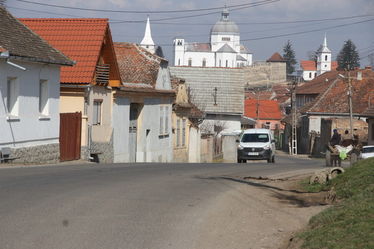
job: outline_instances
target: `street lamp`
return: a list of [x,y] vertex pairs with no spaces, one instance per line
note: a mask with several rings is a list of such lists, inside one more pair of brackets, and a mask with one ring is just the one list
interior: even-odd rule
[[350,127],[351,137],[352,141],[354,139],[353,134],[353,119],[352,102],[352,88],[351,81],[350,72],[348,72],[348,78],[341,74],[337,74],[342,78],[348,80],[348,87],[349,105],[350,123]]

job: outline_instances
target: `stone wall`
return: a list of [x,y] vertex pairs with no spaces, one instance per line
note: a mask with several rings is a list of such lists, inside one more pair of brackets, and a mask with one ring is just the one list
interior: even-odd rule
[[249,88],[253,87],[270,86],[274,84],[283,83],[287,81],[286,74],[286,63],[276,62],[256,62],[251,66],[244,68],[244,87],[249,87]]
[[98,162],[103,163],[113,163],[114,159],[113,140],[113,136],[112,134],[110,141],[105,143],[106,142],[97,142],[93,141],[91,144],[91,152],[90,150],[91,155],[95,152],[98,158]]
[[57,142],[56,144],[52,144],[36,146],[27,147],[19,148],[12,148],[11,151],[11,157],[15,157],[18,158],[12,161],[13,163],[30,164],[40,164],[55,163],[59,162],[60,153],[59,149],[59,145]]

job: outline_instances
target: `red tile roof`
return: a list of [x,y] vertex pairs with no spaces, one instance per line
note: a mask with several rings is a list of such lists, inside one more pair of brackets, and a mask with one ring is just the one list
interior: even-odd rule
[[245,101],[244,112],[244,116],[256,119],[257,117],[257,104],[258,106],[258,118],[264,120],[279,120],[283,117],[282,116],[278,102],[274,100],[262,100],[250,99],[246,99]]
[[286,60],[277,52],[273,54],[267,61],[268,62],[286,62]]
[[301,68],[305,71],[315,71],[317,70],[315,61],[307,60],[302,60],[300,63]]
[[150,85],[154,87],[158,76],[160,65],[162,61],[167,62],[166,60],[158,56],[151,53],[139,46],[135,44],[122,42],[123,43],[114,43],[114,46],[120,71],[121,77],[123,83],[129,83],[146,84]]
[[102,46],[104,42],[105,36],[109,30],[108,19],[96,19],[90,18],[84,19],[70,18],[66,19],[60,18],[20,18],[19,20],[52,45],[78,63],[73,67],[61,67],[61,83],[78,84],[88,84],[93,82],[96,65],[98,62]]
[[301,85],[297,87],[296,92],[298,94],[311,94],[313,95],[318,94],[322,92],[336,79],[339,72],[337,71],[332,71],[324,73],[318,76],[312,80]]
[[[305,71],[317,71],[317,69],[316,62],[311,60],[301,60],[300,63],[301,68]],[[338,65],[337,61],[332,61],[331,64],[331,69],[332,71],[337,69]]]
[[[321,92],[317,99],[310,104],[302,108],[303,113],[304,112],[337,113],[349,113],[348,96],[347,98],[348,85],[346,81],[336,75],[336,77],[325,91]],[[353,113],[364,113],[368,108],[370,99],[372,101],[374,94],[374,72],[370,70],[366,69],[364,70],[358,70],[351,72],[352,82],[352,99]],[[356,80],[357,72],[362,72],[362,80]]]

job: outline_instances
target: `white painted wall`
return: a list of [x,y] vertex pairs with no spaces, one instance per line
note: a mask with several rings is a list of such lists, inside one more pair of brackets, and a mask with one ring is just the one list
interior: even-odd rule
[[[230,35],[224,34],[214,34],[216,35],[211,35],[211,41],[212,51],[215,52],[220,49],[220,48],[226,44],[227,44],[233,48],[237,53],[240,53],[240,36],[238,35],[228,34]],[[226,37],[224,38],[230,38],[230,41],[222,41],[222,38]]]
[[310,116],[309,119],[309,133],[313,131],[317,132],[318,133],[322,132],[321,131],[321,117],[319,116]]
[[191,126],[190,128],[189,126],[189,131],[188,158],[188,162],[191,163],[199,163],[201,160],[200,153],[201,155],[201,134],[199,130],[199,129],[196,128]]
[[116,163],[125,162],[129,162],[130,158],[129,151],[129,125],[130,99],[128,98],[117,97],[114,102],[113,111],[113,138],[114,162]]
[[225,114],[217,115],[213,115],[209,114],[200,125],[201,132],[205,132],[203,131],[207,128],[209,128],[211,132],[214,132],[214,125],[220,125],[224,127],[224,132],[228,132],[237,131],[241,129],[241,119],[240,115],[223,115]]
[[302,75],[304,80],[307,81],[313,80],[315,77],[316,71],[303,71],[303,74]]
[[185,52],[184,57],[183,65],[186,66],[190,65],[188,63],[188,62],[191,57],[192,61],[192,66],[197,67],[202,67],[202,63],[203,59],[206,59],[207,63],[206,66],[209,67],[215,67],[215,53],[211,52]]
[[[163,100],[159,98],[144,98],[144,105],[139,116],[139,120],[142,122],[138,122],[138,140],[136,160],[138,162],[171,162],[173,158],[172,134],[171,127],[172,127],[171,116],[172,107],[171,100],[165,99]],[[169,107],[168,120],[168,130],[167,135],[160,135],[160,106],[161,104]],[[147,130],[149,131],[147,136]]]
[[[0,60],[0,147],[10,147],[19,148],[29,146],[33,146],[42,145],[59,142],[59,108],[60,86],[59,82],[60,76],[60,67],[55,65],[51,65],[35,63],[29,63],[13,60],[12,61],[26,68],[26,72],[5,63],[5,60]],[[17,118],[12,121],[8,120],[8,116],[6,108],[7,98],[7,77],[16,77],[19,84],[19,113]],[[47,116],[42,118],[39,112],[39,82],[41,79],[48,80],[48,91],[49,95],[48,106],[49,111]]]

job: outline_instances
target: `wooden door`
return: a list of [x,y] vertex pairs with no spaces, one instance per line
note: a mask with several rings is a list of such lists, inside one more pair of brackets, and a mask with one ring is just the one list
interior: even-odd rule
[[60,113],[60,135],[59,139],[60,143],[60,161],[67,161],[76,160],[80,159],[81,155],[81,134],[82,116],[81,112],[77,113]]

